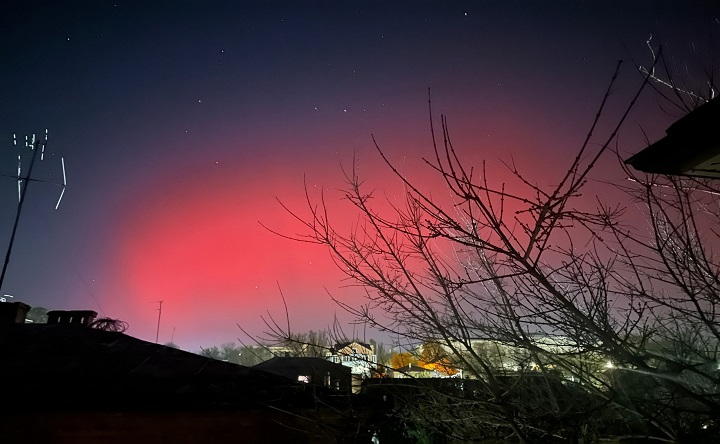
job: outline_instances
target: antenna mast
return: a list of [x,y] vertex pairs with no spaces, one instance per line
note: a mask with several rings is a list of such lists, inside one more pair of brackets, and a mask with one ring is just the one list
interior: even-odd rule
[[[44,161],[44,156],[48,138],[48,131],[46,128],[43,142],[33,134],[31,139],[25,135],[25,148],[31,149],[31,158],[29,168],[26,176],[22,177],[22,156],[18,147],[17,156],[18,161],[17,168],[17,176],[13,176],[1,175],[7,177],[11,177],[17,180],[18,188],[18,204],[11,236],[0,276],[0,289],[2,287],[11,255],[12,249],[16,235],[20,217],[28,187],[30,181],[45,182],[40,180],[32,179],[31,176],[38,152],[40,152],[40,161]],[[54,184],[61,186],[62,190],[55,209],[57,209],[64,194],[66,183],[66,176],[65,172],[64,159],[61,159],[63,178],[62,184]],[[17,142],[16,135],[13,133],[13,146],[17,148]]]

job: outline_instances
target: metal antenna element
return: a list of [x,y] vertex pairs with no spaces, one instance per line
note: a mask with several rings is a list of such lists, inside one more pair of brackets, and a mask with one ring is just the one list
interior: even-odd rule
[[17,180],[18,188],[18,204],[14,224],[2,270],[0,277],[0,289],[2,287],[9,262],[19,222],[20,217],[29,183],[32,181],[37,182],[54,184],[62,187],[60,197],[55,207],[57,209],[64,193],[67,182],[65,172],[64,159],[61,157],[61,161],[63,176],[63,183],[57,183],[34,179],[31,178],[33,169],[38,152],[40,152],[40,161],[43,161],[48,139],[48,131],[46,128],[44,140],[41,141],[34,133],[31,138],[25,135],[25,149],[30,149],[30,162],[26,176],[22,176],[22,162],[23,154],[18,146],[16,134],[13,134],[13,146],[17,151],[17,172],[16,176],[12,176],[0,174],[3,177],[9,177]]
[[63,197],[66,187],[67,183],[65,167],[64,159],[65,158],[61,157],[61,162],[63,177],[62,187],[60,195],[55,207],[56,211],[57,210]]
[[160,301],[152,301],[147,303],[157,303],[159,304],[158,311],[158,317],[156,334],[156,338],[155,342],[156,344],[158,343],[159,335],[160,323],[162,311],[162,305],[164,301],[162,300],[158,300]]

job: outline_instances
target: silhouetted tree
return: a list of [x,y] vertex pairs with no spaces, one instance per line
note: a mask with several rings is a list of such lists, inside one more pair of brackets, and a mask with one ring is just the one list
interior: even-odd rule
[[379,366],[388,366],[390,357],[392,355],[391,351],[385,347],[384,343],[377,341],[371,338],[368,342],[373,346],[375,353],[377,357],[377,362]]
[[242,346],[239,350],[239,364],[246,366],[253,366],[272,358],[273,356],[267,347],[262,345],[257,345],[253,346]]
[[312,357],[324,357],[328,356],[331,345],[326,332],[322,331],[310,330],[311,331],[292,334],[291,337],[284,339],[278,344],[286,348],[291,356]]
[[391,355],[389,361],[389,365],[394,369],[399,369],[409,365],[410,364],[417,364],[417,358],[410,353],[406,351],[397,353]]
[[49,310],[44,307],[39,306],[37,307],[32,307],[28,312],[25,318],[33,323],[46,323],[48,318],[47,313]]
[[119,319],[115,319],[106,317],[102,317],[93,321],[88,327],[98,330],[117,332],[121,333],[126,331],[128,327],[128,323]]
[[199,355],[218,360],[222,360],[223,359],[221,349],[216,346],[213,346],[205,348],[201,348],[200,352],[198,352]]
[[203,348],[197,354],[218,360],[250,367],[274,357],[267,346],[261,345],[251,346],[243,345],[239,346],[233,342],[224,343],[219,346],[214,346]]
[[[444,184],[449,201],[411,180],[394,166],[376,142],[377,151],[407,191],[401,206],[388,201],[391,211],[380,210],[354,167],[348,173],[343,199],[357,211],[360,220],[347,230],[333,223],[323,195],[316,203],[307,191],[308,215],[290,211],[308,230],[298,240],[327,246],[340,270],[367,290],[367,304],[358,307],[338,302],[361,322],[411,343],[441,344],[455,364],[478,381],[472,391],[426,390],[424,401],[409,407],[408,416],[460,439],[513,435],[520,441],[593,439],[597,434],[635,434],[668,440],[700,439],[701,429],[720,417],[719,339],[720,259],[717,248],[720,229],[720,190],[715,182],[700,179],[643,175],[625,169],[630,180],[622,187],[628,199],[624,205],[608,205],[598,193],[588,206],[586,186],[600,157],[614,154],[617,135],[644,86],[654,78],[649,76],[604,137],[595,135],[617,75],[617,70],[585,139],[568,168],[550,187],[539,186],[512,165],[507,166],[517,182],[512,187],[492,182],[484,169],[465,164],[452,143],[446,117],[440,116],[441,137],[437,138],[431,111],[433,157],[424,161]],[[517,370],[512,377],[498,369],[501,350],[519,350]],[[479,351],[478,342],[496,344],[496,355]],[[640,224],[627,214],[638,207],[646,218]],[[695,106],[704,101],[693,97]]]

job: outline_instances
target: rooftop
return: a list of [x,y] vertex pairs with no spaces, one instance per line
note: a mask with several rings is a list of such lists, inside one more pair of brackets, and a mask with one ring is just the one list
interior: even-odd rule
[[144,406],[171,406],[191,405],[195,407],[226,405],[241,406],[262,404],[266,400],[287,399],[302,390],[300,386],[285,378],[255,369],[215,360],[172,348],[140,340],[121,333],[97,330],[80,325],[66,324],[1,324],[0,329],[0,355],[3,361],[2,378],[7,381],[15,382],[4,389],[7,395],[12,393],[19,404],[40,402],[59,407],[81,407],[98,402],[90,399],[111,400],[105,405]]
[[708,101],[683,117],[669,127],[666,131],[667,135],[663,138],[627,159],[625,163],[642,172],[673,175],[680,175],[713,178],[720,178],[720,102],[717,98]]

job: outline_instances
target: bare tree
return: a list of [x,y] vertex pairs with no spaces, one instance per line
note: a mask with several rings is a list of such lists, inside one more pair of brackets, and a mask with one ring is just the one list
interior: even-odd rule
[[222,353],[221,349],[219,347],[215,346],[210,346],[212,347],[202,348],[197,354],[201,355],[202,356],[218,360],[223,360]]
[[[196,354],[214,359],[241,365],[246,366],[253,366],[261,362],[271,359],[273,355],[268,346],[260,344],[254,345],[238,345],[233,342],[224,343],[219,346],[214,346],[203,348]],[[177,348],[175,344],[169,343],[165,345]]]
[[391,351],[387,349],[383,342],[379,342],[371,338],[368,342],[373,348],[377,357],[377,363],[381,366],[387,366],[391,355]]
[[326,331],[322,330],[311,330],[307,332],[297,333],[291,333],[289,337],[284,339],[278,343],[283,347],[287,348],[288,352],[293,356],[308,357],[324,357],[328,355],[331,345]]
[[[647,72],[643,83],[606,135],[595,135],[617,76],[617,69],[586,137],[566,172],[549,188],[535,184],[512,164],[507,165],[517,183],[512,188],[491,182],[483,164],[479,171],[463,162],[451,139],[447,121],[443,115],[438,136],[430,109],[433,157],[424,162],[443,182],[451,199],[441,199],[399,171],[372,137],[377,151],[406,189],[404,205],[389,203],[391,211],[380,211],[354,167],[346,172],[347,186],[342,197],[357,210],[360,222],[347,229],[334,223],[323,194],[316,199],[306,191],[308,213],[302,214],[285,207],[307,230],[293,239],[324,245],[351,282],[366,288],[366,303],[360,308],[335,299],[359,321],[410,343],[440,343],[459,367],[476,382],[456,385],[457,391],[425,387],[423,402],[416,403],[405,413],[450,436],[469,438],[512,435],[520,441],[570,441],[602,435],[635,435],[670,441],[702,437],[703,429],[720,417],[718,354],[720,324],[716,310],[720,289],[717,245],[720,221],[718,184],[698,179],[639,175],[627,169],[626,204],[609,206],[598,194],[589,206],[586,185],[600,157],[616,154],[617,134],[644,87],[658,78],[654,65]],[[512,350],[517,366],[511,374],[498,366],[503,351]],[[639,207],[645,218],[630,214]]]
[[44,307],[32,307],[28,312],[25,319],[33,323],[47,323],[47,319],[48,319],[47,315],[48,309]]

